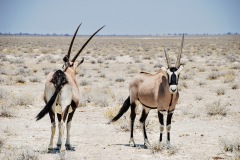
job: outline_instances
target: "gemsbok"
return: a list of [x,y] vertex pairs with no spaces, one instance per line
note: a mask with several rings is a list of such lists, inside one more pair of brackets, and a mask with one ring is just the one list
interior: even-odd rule
[[130,120],[130,140],[129,142],[130,146],[136,146],[133,136],[134,121],[136,116],[136,106],[137,102],[140,102],[142,106],[142,113],[140,119],[140,121],[143,133],[144,141],[144,147],[149,149],[150,145],[148,140],[146,131],[145,126],[145,121],[147,117],[150,110],[153,109],[158,109],[158,116],[160,124],[160,136],[159,141],[162,142],[162,136],[164,129],[164,112],[167,113],[166,125],[167,137],[167,145],[170,146],[170,138],[171,122],[172,116],[179,98],[178,86],[179,76],[184,66],[180,64],[181,55],[184,41],[184,36],[183,34],[180,49],[175,66],[176,67],[172,67],[170,63],[168,54],[167,54],[165,48],[164,50],[168,68],[162,67],[157,73],[153,74],[142,72],[134,77],[131,81],[129,85],[129,92],[130,90],[129,96],[125,101],[123,105],[116,116],[109,122],[117,121],[131,106]]
[[[63,149],[63,138],[65,127],[66,125],[67,130],[67,134],[65,146],[66,150],[74,151],[75,149],[70,143],[70,134],[71,122],[75,111],[78,106],[79,102],[80,94],[78,84],[76,78],[76,70],[79,65],[85,60],[83,58],[77,65],[75,62],[77,58],[88,43],[104,26],[97,30],[85,43],[70,62],[70,55],[73,43],[79,28],[82,25],[80,24],[76,30],[69,47],[68,53],[63,59],[64,63],[63,67],[63,71],[59,70],[49,73],[46,78],[44,94],[44,100],[46,104],[44,108],[40,111],[36,117],[36,121],[42,119],[48,112],[50,117],[51,123],[51,132],[50,143],[48,147],[48,152],[51,153],[65,150]],[[53,140],[56,130],[55,115],[57,115],[59,131],[57,146],[56,148],[53,148]]]

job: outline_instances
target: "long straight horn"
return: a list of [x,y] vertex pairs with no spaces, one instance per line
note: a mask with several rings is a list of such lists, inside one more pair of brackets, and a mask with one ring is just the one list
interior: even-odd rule
[[183,47],[184,41],[184,34],[183,34],[180,48],[178,56],[175,67],[178,68],[180,67],[180,61]]
[[169,57],[167,53],[165,47],[164,49],[165,55],[168,67],[169,68],[171,68],[171,63],[170,65]]
[[72,47],[74,41],[79,28],[80,28],[80,27],[82,23],[81,23],[76,30],[72,39],[71,43],[69,47],[68,54],[67,55],[68,59],[70,59],[70,55]]
[[104,24],[104,26],[97,30],[85,43],[75,56],[72,60],[72,62],[74,62],[82,51],[89,42],[94,36],[95,35],[104,27],[106,26]]

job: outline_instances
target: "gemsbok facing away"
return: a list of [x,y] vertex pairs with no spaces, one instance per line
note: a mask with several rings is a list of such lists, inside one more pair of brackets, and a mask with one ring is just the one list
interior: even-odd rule
[[[79,89],[76,78],[76,70],[79,65],[85,60],[83,58],[77,65],[75,62],[77,58],[88,43],[104,26],[98,30],[88,39],[75,56],[70,62],[70,55],[73,43],[79,28],[82,25],[80,24],[76,30],[71,42],[67,55],[62,59],[64,60],[63,71],[59,70],[49,73],[46,80],[44,94],[44,100],[46,104],[45,106],[39,113],[36,117],[38,121],[39,120],[44,117],[48,112],[49,114],[52,126],[51,127],[51,132],[50,143],[48,147],[48,152],[51,153],[60,151],[64,150],[63,145],[63,137],[66,124],[67,132],[66,142],[65,144],[66,150],[70,150],[74,151],[75,149],[70,143],[70,134],[71,122],[75,111],[78,106],[79,102],[80,94]],[[57,148],[53,149],[53,139],[56,131],[55,114],[57,114],[59,133],[57,145]]]
[[175,67],[172,67],[170,63],[169,58],[165,50],[164,50],[168,68],[162,67],[157,73],[153,74],[142,72],[134,77],[132,81],[130,82],[129,87],[130,95],[125,101],[118,113],[111,121],[112,122],[116,121],[131,107],[130,120],[131,118],[130,127],[130,140],[129,142],[130,146],[136,146],[133,136],[134,121],[136,116],[135,112],[137,101],[141,102],[142,108],[142,113],[140,119],[141,124],[144,138],[144,147],[148,148],[150,145],[148,140],[146,131],[145,126],[145,121],[147,117],[150,110],[153,109],[158,109],[158,116],[160,124],[160,137],[159,141],[162,142],[162,134],[164,130],[164,117],[163,113],[167,112],[166,128],[167,134],[167,145],[170,146],[170,139],[171,119],[179,97],[178,86],[179,77],[181,70],[182,72],[183,67],[180,63],[181,56],[183,45],[184,39],[184,35],[183,35],[179,53],[176,62]]

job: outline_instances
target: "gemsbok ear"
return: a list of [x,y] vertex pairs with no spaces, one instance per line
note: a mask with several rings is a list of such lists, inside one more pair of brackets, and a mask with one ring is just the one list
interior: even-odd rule
[[180,66],[177,71],[178,74],[181,72],[184,67],[185,66],[181,65]]
[[84,61],[84,58],[82,58],[82,60],[78,63],[76,68],[80,66]]

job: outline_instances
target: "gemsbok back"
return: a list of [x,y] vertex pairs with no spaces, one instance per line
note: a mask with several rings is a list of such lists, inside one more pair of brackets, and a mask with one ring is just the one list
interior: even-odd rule
[[130,121],[131,119],[130,126],[130,140],[129,142],[130,146],[136,146],[134,141],[133,134],[134,122],[136,115],[135,111],[138,100],[142,106],[142,113],[140,119],[140,121],[142,128],[144,140],[144,147],[146,148],[150,147],[145,127],[145,121],[147,117],[150,110],[153,109],[158,109],[158,116],[160,124],[160,136],[159,141],[162,142],[162,136],[164,129],[164,112],[167,112],[166,126],[167,136],[167,145],[170,146],[170,136],[171,122],[172,116],[179,98],[178,85],[179,77],[181,70],[182,72],[183,67],[180,63],[181,56],[184,40],[184,36],[183,34],[179,53],[177,59],[175,66],[176,67],[172,67],[169,61],[169,58],[167,54],[165,48],[164,50],[168,68],[162,67],[157,73],[153,74],[142,72],[134,77],[131,81],[129,85],[129,92],[130,90],[129,96],[125,101],[123,105],[116,116],[110,121],[112,122],[117,121],[131,106]]
[[[46,78],[44,94],[44,100],[46,104],[44,108],[40,111],[36,117],[36,121],[42,119],[48,112],[50,117],[51,123],[51,132],[50,143],[48,147],[48,152],[51,153],[62,151],[64,150],[63,145],[63,138],[65,127],[66,125],[67,130],[67,134],[65,146],[66,150],[74,151],[75,149],[70,143],[70,134],[71,122],[75,111],[78,106],[79,102],[80,94],[78,84],[76,78],[76,70],[79,65],[85,60],[83,59],[78,63],[75,62],[77,58],[88,43],[104,26],[97,30],[85,43],[70,62],[70,55],[73,43],[79,28],[82,25],[80,24],[76,30],[69,47],[68,53],[63,59],[64,63],[63,67],[63,71],[59,70],[49,73]],[[59,131],[57,146],[55,149],[53,146],[53,140],[56,130],[55,115],[57,115]]]

